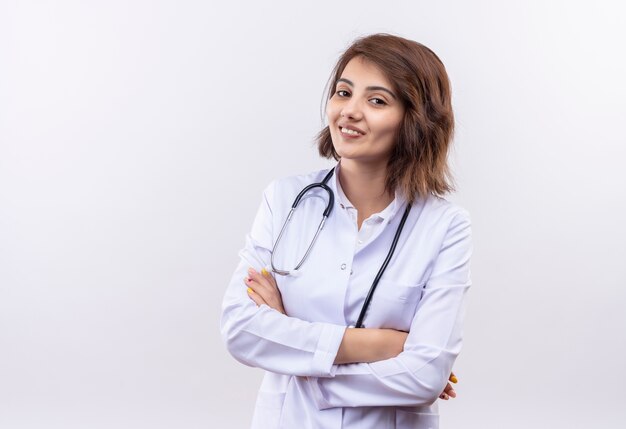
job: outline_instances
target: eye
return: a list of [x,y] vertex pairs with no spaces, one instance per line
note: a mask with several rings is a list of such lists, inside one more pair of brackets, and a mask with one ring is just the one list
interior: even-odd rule
[[387,103],[383,100],[380,98],[373,98],[369,100],[376,105],[387,105]]
[[336,95],[338,95],[340,97],[347,97],[351,94],[346,90],[342,89],[336,91]]

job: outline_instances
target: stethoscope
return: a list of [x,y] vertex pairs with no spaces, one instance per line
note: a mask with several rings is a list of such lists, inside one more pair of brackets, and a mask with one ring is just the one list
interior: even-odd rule
[[[328,181],[333,175],[335,169],[333,167],[321,182],[311,184],[302,189],[295,199],[273,247],[271,255],[271,268],[274,273],[285,276],[290,275],[297,276],[300,269],[308,257],[324,225],[334,206],[334,193],[327,184]],[[321,220],[316,232],[311,242],[302,258],[293,270],[282,270],[277,268],[274,264],[274,258],[278,244],[283,236],[287,226],[291,220],[294,212],[305,194],[316,188],[320,188],[327,192],[328,196],[328,201]],[[355,328],[363,328],[362,323],[377,286],[393,255],[398,241],[405,223],[411,209],[411,205],[407,204],[405,211],[398,227],[387,255],[372,283],[360,312]]]

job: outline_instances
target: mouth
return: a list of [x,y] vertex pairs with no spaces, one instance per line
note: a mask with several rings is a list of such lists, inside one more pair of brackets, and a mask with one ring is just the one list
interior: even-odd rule
[[345,135],[352,137],[358,137],[364,135],[364,133],[354,129],[353,128],[343,127],[340,126],[339,128],[342,134]]

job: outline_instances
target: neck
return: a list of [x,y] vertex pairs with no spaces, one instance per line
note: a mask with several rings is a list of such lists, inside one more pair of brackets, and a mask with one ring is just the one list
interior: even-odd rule
[[396,196],[392,193],[388,192],[385,186],[386,172],[386,165],[368,165],[359,164],[342,159],[338,177],[345,194],[350,201],[358,211],[359,229],[363,220],[387,207]]

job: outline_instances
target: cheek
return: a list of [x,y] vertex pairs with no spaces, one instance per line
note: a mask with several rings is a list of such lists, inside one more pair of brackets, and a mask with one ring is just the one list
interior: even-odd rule
[[378,132],[378,137],[391,138],[395,136],[401,124],[397,122],[395,118],[390,118],[379,121],[376,128]]
[[336,105],[331,99],[328,103],[326,107],[326,118],[329,125],[336,121],[339,116],[339,109]]
[[389,132],[393,133],[394,135],[398,133],[398,132],[402,126],[404,118],[404,111],[398,111],[400,112],[396,112],[389,118],[388,119],[387,124],[389,128]]

